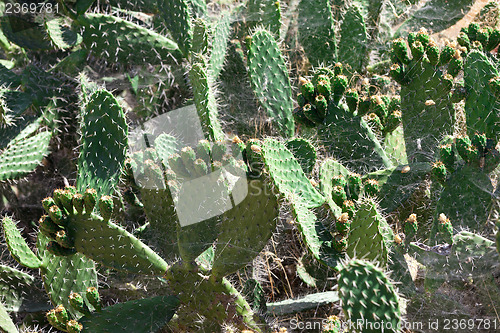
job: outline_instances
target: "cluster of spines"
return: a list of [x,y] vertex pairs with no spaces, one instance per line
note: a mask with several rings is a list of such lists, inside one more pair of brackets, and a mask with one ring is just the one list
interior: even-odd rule
[[98,199],[96,189],[87,189],[83,195],[78,193],[74,186],[68,186],[64,189],[56,189],[53,194],[53,197],[48,197],[42,200],[42,206],[47,214],[42,216],[39,220],[39,228],[40,232],[51,240],[47,245],[47,250],[54,255],[63,256],[71,255],[77,252],[75,251],[73,241],[67,229],[69,221],[68,217],[74,215],[90,215],[97,206],[104,221],[107,222],[111,217],[114,206],[113,199],[109,196],[103,196]]
[[[55,328],[62,331],[70,333],[79,333],[83,331],[83,325],[74,319],[70,319],[70,314],[63,305],[59,305],[55,308],[50,310],[46,313],[46,317],[49,323]],[[69,297],[69,303],[74,310],[84,314],[90,314],[91,312],[89,308],[86,304],[83,296],[78,293],[71,293]],[[102,307],[99,293],[95,287],[90,287],[86,289],[85,297],[92,307],[94,307],[95,311],[101,311]]]
[[488,26],[482,27],[477,23],[473,22],[466,27],[462,27],[458,37],[457,38],[458,43],[468,51],[474,49],[482,51],[491,51],[495,49],[500,43],[500,28],[493,28]]

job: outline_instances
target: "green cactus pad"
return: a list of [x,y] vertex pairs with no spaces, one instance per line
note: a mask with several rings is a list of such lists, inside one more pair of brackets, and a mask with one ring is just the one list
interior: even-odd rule
[[313,169],[315,165],[317,156],[315,147],[309,141],[302,138],[295,138],[287,141],[286,146],[292,153],[295,157],[303,169],[304,173],[309,174]]
[[231,33],[230,26],[230,15],[225,12],[217,22],[213,29],[213,33],[212,50],[209,63],[210,74],[212,81],[216,81],[219,75],[223,68],[227,52],[228,46],[228,41]]
[[83,36],[83,44],[90,53],[113,63],[134,63],[140,65],[145,63],[156,64],[173,62],[173,57],[179,58],[181,57],[178,45],[162,35],[131,22],[129,22],[117,17],[100,14],[86,14],[85,16],[81,16],[77,19],[85,29]]
[[11,15],[3,15],[0,22],[3,34],[13,43],[25,49],[38,50],[46,50],[53,49],[46,31],[41,25],[30,20],[26,20],[25,18]]
[[74,311],[71,309],[68,298],[71,292],[85,292],[88,287],[98,287],[97,274],[94,262],[88,259],[82,255],[77,253],[66,257],[56,256],[53,255],[45,248],[50,239],[39,233],[37,243],[37,248],[42,259],[43,263],[41,270],[44,285],[47,293],[53,304],[62,304],[74,314]]
[[[98,191],[97,197],[110,194],[117,184],[126,156],[128,129],[123,110],[115,98],[110,92],[103,90],[96,90],[89,98],[82,110],[82,120],[81,124],[82,140],[82,145],[78,162],[78,175],[76,183],[80,192],[88,188],[93,188]],[[106,141],[106,146],[101,143]]]
[[323,204],[325,200],[321,194],[313,187],[305,175],[299,163],[282,142],[269,138],[264,141],[262,147],[262,151],[266,167],[269,171],[274,183],[285,198],[290,199],[298,200],[302,201],[307,208],[317,207]]
[[42,262],[33,252],[28,246],[17,227],[15,222],[11,218],[6,216],[2,220],[2,225],[4,233],[4,237],[7,244],[9,250],[14,259],[24,266],[30,268],[36,269],[42,267]]
[[157,296],[155,297],[130,301],[113,305],[105,308],[101,311],[84,316],[79,321],[83,326],[83,332],[104,332],[115,333],[128,331],[142,333],[156,332],[159,329],[167,324],[174,315],[179,304],[179,300],[173,296]]
[[293,105],[291,86],[285,62],[277,43],[274,38],[268,31],[258,28],[252,36],[250,49],[248,53],[248,60],[249,74],[254,92],[261,105],[275,124],[281,133],[286,137],[294,136],[294,121],[292,113]]
[[452,221],[454,228],[467,227],[479,231],[486,227],[486,223],[489,215],[489,208],[493,200],[492,193],[493,189],[491,181],[487,174],[472,166],[466,165],[454,172],[448,180],[445,187],[438,200],[436,207],[436,221],[439,214],[443,213]]
[[464,71],[465,86],[467,90],[465,109],[469,136],[472,136],[475,132],[484,133],[490,138],[498,138],[498,122],[500,106],[500,98],[496,98],[491,86],[488,84],[489,80],[500,75],[497,69],[484,53],[473,51],[467,55]]
[[205,137],[211,141],[222,140],[224,139],[224,134],[218,118],[218,112],[214,92],[206,70],[201,64],[195,63],[192,67],[189,73],[189,78],[193,87],[194,99]]
[[390,212],[394,211],[402,203],[409,198],[425,179],[430,171],[430,167],[428,163],[413,163],[415,164],[403,165],[373,172],[364,176],[363,179],[367,179],[369,178],[377,180],[380,186],[380,191],[378,197],[380,201],[380,205],[385,211]]
[[385,220],[378,211],[375,203],[371,201],[366,201],[360,205],[353,219],[351,226],[351,231],[348,237],[348,241],[347,254],[352,258],[359,258],[379,262],[382,266],[388,262],[389,248],[395,236]]
[[369,262],[354,259],[346,264],[340,271],[339,284],[339,295],[343,311],[347,318],[355,325],[362,323],[359,327],[355,326],[356,332],[370,333],[381,332],[399,332],[398,328],[401,323],[401,312],[398,295],[393,284],[384,272]]
[[0,265],[0,301],[5,307],[8,312],[34,312],[48,310],[50,306],[50,304],[42,285],[41,281],[28,274],[8,266]]
[[358,5],[352,4],[354,5],[349,6],[344,14],[344,18],[340,28],[341,34],[340,42],[338,45],[338,55],[337,60],[350,66],[352,71],[360,73],[367,64],[368,60],[368,50],[369,38],[366,27],[365,20]]
[[39,165],[43,158],[48,154],[49,142],[52,136],[51,132],[45,131],[38,134],[14,141],[0,154],[0,181],[19,178],[31,172]]
[[156,275],[163,275],[168,268],[168,264],[148,247],[124,229],[111,222],[106,222],[99,216],[91,214],[89,215],[74,215],[69,217],[68,228],[69,235],[74,239],[74,246],[78,252],[85,254],[86,256],[107,266],[117,269],[141,274]]
[[335,158],[345,162],[345,165],[354,171],[365,172],[367,167],[371,168],[383,166],[391,167],[392,163],[383,149],[380,142],[374,133],[364,120],[359,116],[353,116],[345,104],[330,103],[328,113],[323,125],[318,128],[318,135],[324,145],[331,147],[330,152]]
[[161,2],[159,7],[161,15],[161,18],[171,33],[185,57],[187,57],[191,48],[191,45],[193,37],[193,30],[191,21],[192,17],[192,13],[187,0],[166,0]]
[[267,243],[275,229],[279,213],[277,199],[270,188],[262,180],[251,180],[248,184],[249,192],[243,201],[221,216],[221,222],[220,231],[215,252],[215,259],[212,270],[213,277],[220,278],[234,272],[243,267],[254,259],[256,254],[260,252]]
[[335,34],[334,21],[330,1],[326,0],[303,0],[299,2],[298,11],[298,26],[299,42],[303,47],[309,60],[313,66],[319,66],[321,63],[334,64],[337,53],[337,43]]
[[335,248],[333,239],[324,226],[317,220],[317,216],[300,201],[297,201],[292,203],[294,216],[297,222],[297,226],[302,235],[304,242],[312,256],[321,263],[336,270],[340,269],[340,261],[345,255],[340,253]]
[[18,331],[15,324],[14,323],[10,317],[6,309],[3,304],[0,303],[0,329],[6,333],[17,333]]
[[[342,164],[335,160],[331,159],[326,159],[322,164],[320,170],[320,181],[321,191],[324,195],[328,204],[336,219],[341,215],[342,211],[341,207],[336,204],[332,199],[332,194],[333,186],[337,186],[339,185],[346,186],[346,178],[349,172]],[[332,178],[342,176],[342,184],[336,184],[332,183]]]

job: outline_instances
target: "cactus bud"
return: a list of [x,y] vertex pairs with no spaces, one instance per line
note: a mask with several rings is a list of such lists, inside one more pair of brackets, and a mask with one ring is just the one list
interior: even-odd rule
[[351,200],[358,200],[361,189],[362,180],[360,175],[356,173],[352,173],[348,175],[347,180],[348,194]]
[[470,24],[469,25],[467,31],[468,35],[471,40],[476,41],[477,39],[477,35],[480,29],[480,25],[478,23],[474,22]]
[[445,240],[447,243],[452,244],[453,242],[453,227],[451,222],[449,218],[447,218],[445,214],[441,213],[438,218],[438,232],[439,232],[443,235]]
[[74,246],[74,244],[70,238],[65,231],[66,230],[58,230],[55,235],[55,239],[57,243],[63,247],[68,248],[70,248]]
[[348,106],[351,113],[354,113],[356,110],[358,105],[359,99],[359,95],[357,91],[353,89],[348,89],[345,93],[346,102]]
[[332,242],[332,243],[334,250],[335,250],[340,253],[346,250],[348,242],[347,243],[347,238],[340,234],[337,234],[334,238]]
[[342,75],[338,75],[334,77],[332,84],[333,88],[332,87],[333,93],[333,97],[334,101],[338,101],[339,100],[346,90],[348,86],[348,79],[346,76]]
[[485,48],[488,46],[488,42],[490,37],[490,30],[487,28],[483,28],[479,29],[476,36],[476,40],[481,43],[484,48]]
[[208,167],[206,163],[201,159],[196,159],[194,163],[194,170],[195,170],[198,177],[200,177],[208,174]]
[[493,29],[490,35],[489,39],[488,44],[486,47],[488,51],[491,51],[498,47],[498,46],[500,43],[500,29],[496,28],[497,29]]
[[487,138],[485,134],[476,132],[472,137],[471,140],[472,145],[473,145],[479,149],[479,152],[481,156],[484,152],[485,152],[487,144]]
[[81,333],[83,330],[83,325],[75,320],[69,320],[67,324],[67,332],[70,333]]
[[63,214],[60,208],[56,205],[53,205],[49,210],[49,215],[53,222],[60,226],[64,225]]
[[445,45],[441,51],[439,64],[442,66],[445,65],[450,62],[454,55],[456,51],[454,48],[449,45]]
[[54,327],[57,329],[62,331],[66,331],[66,327],[65,323],[60,322],[57,318],[56,314],[55,309],[50,309],[46,314],[47,321]]
[[58,305],[54,310],[55,315],[58,321],[64,324],[66,324],[69,320],[69,315],[63,305]]
[[429,61],[431,65],[436,66],[440,63],[440,52],[439,48],[435,42],[434,41],[430,41],[426,49],[427,58]]
[[85,212],[86,214],[90,214],[93,210],[97,202],[97,191],[94,189],[87,189],[83,195],[84,202],[85,208]]
[[332,200],[339,206],[341,206],[344,201],[347,200],[347,195],[343,187],[339,186],[334,186],[332,190]]
[[331,93],[332,89],[330,80],[326,75],[325,78],[320,80],[319,81],[316,87],[316,90],[317,94],[322,95],[324,96],[326,100],[329,100]]
[[371,113],[366,116],[366,121],[369,126],[376,131],[383,131],[383,127],[382,122],[380,118],[377,114],[373,113]]
[[412,56],[414,60],[418,60],[422,58],[423,57],[425,53],[425,49],[421,42],[420,41],[416,41],[409,45],[411,46],[410,48]]
[[100,296],[98,292],[97,288],[93,287],[88,287],[86,291],[86,297],[90,304],[98,311],[100,311],[102,307],[101,302]]
[[55,223],[52,220],[48,215],[43,215],[39,220],[39,228],[41,233],[50,238],[53,238],[55,233],[60,230],[60,227]]
[[421,28],[417,34],[416,36],[416,40],[420,42],[426,49],[428,46],[432,41],[428,32],[427,29],[423,28]]
[[451,144],[447,144],[439,146],[439,157],[440,159],[446,167],[448,169],[453,170],[456,158],[455,157],[455,153]]
[[311,122],[316,124],[320,124],[323,122],[324,118],[321,117],[318,113],[315,106],[312,105],[308,103],[303,107],[303,111],[306,118]]
[[393,64],[390,68],[390,72],[389,74],[397,83],[402,84],[404,81],[404,74],[402,69],[400,65],[398,64]]
[[447,175],[447,171],[446,167],[443,162],[439,161],[438,161],[432,164],[432,166],[431,173],[432,177],[440,183],[443,184],[446,182]]
[[471,50],[472,49],[476,50],[480,52],[484,52],[484,49],[482,44],[478,41],[474,41],[471,46]]
[[463,59],[458,52],[456,52],[454,57],[450,61],[447,69],[448,73],[449,74],[455,78],[464,67],[464,61]]
[[345,200],[342,205],[342,211],[343,213],[347,213],[350,219],[351,217],[351,220],[354,216],[356,207],[355,206],[354,202],[351,200]]
[[42,205],[47,214],[49,213],[49,209],[56,204],[53,198],[52,197],[48,197],[42,200]]
[[337,75],[342,75],[343,71],[343,67],[342,63],[338,62],[334,65],[334,73],[337,77]]
[[345,235],[349,233],[351,227],[351,223],[350,218],[348,213],[342,213],[337,220],[336,227],[337,230],[340,234]]
[[406,43],[404,39],[403,38],[399,38],[395,40],[394,39],[392,46],[392,50],[399,62],[403,64],[407,64],[410,62],[410,58],[408,54],[408,48]]
[[195,148],[196,156],[201,159],[208,165],[211,161],[211,146],[209,141],[205,140],[200,140]]
[[342,175],[337,175],[332,178],[332,186],[339,186],[343,188],[347,185],[347,182],[344,176]]
[[53,198],[56,204],[59,208],[64,209],[63,203],[62,200],[64,190],[62,189],[55,189],[53,193]]
[[467,34],[463,32],[460,32],[458,38],[457,36],[457,40],[460,46],[465,47],[468,51],[471,47],[471,43],[469,38]]
[[417,215],[413,213],[405,220],[403,227],[404,232],[407,238],[409,239],[413,238],[416,234],[418,230],[418,228]]
[[168,164],[172,170],[173,170],[178,178],[189,178],[192,176],[191,175],[184,164],[180,155],[178,154],[172,154],[168,159]]
[[304,97],[307,101],[312,102],[314,99],[314,93],[315,91],[313,83],[307,79],[301,78],[300,83],[301,83],[300,90],[300,91]]
[[307,102],[307,101],[302,93],[298,93],[297,96],[297,102],[299,106],[300,107],[302,108]]
[[78,214],[83,214],[84,208],[84,200],[83,195],[82,195],[78,193],[74,195],[72,200],[72,204]]
[[377,196],[380,191],[380,186],[378,181],[374,179],[367,179],[364,184],[364,186],[365,194],[369,196]]
[[397,110],[395,110],[388,115],[384,128],[384,132],[386,133],[390,133],[392,132],[401,124],[402,120],[402,115],[401,111]]
[[106,223],[110,219],[113,212],[114,205],[113,200],[111,196],[103,196],[99,199],[98,206],[99,210],[102,217]]
[[460,136],[455,139],[455,142],[456,148],[459,154],[462,158],[464,160],[467,162],[469,161],[469,148],[472,144],[470,138],[467,136]]
[[69,302],[72,307],[76,310],[82,313],[86,314],[90,313],[90,312],[87,306],[84,301],[83,296],[78,293],[72,292],[69,296]]
[[261,146],[262,142],[256,139],[252,139],[247,141],[246,152],[246,157],[249,168],[252,172],[256,174],[260,174],[263,170],[264,164]]
[[223,156],[229,151],[225,142],[219,140],[214,143],[212,149],[212,160],[215,161],[222,161]]
[[314,102],[315,107],[317,112],[319,116],[320,117],[324,119],[326,117],[327,111],[328,103],[326,99],[323,95],[317,95]]
[[490,87],[497,99],[500,99],[500,77],[495,77],[491,79],[490,78],[489,83]]

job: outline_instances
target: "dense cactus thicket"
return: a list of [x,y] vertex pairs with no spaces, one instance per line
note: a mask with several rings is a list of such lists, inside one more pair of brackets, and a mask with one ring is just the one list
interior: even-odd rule
[[[268,0],[227,1],[209,0],[18,0],[0,0],[0,218],[3,232],[0,271],[0,332],[19,332],[428,332],[459,328],[471,332],[500,329],[500,234],[498,177],[500,173],[500,3],[480,1]],[[448,35],[447,29],[466,20],[457,36]]]

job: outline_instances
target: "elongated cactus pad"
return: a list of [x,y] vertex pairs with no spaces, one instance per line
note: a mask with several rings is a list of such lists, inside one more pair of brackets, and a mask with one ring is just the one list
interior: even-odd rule
[[101,14],[87,14],[78,18],[85,30],[83,36],[83,44],[87,50],[96,56],[104,59],[113,63],[134,63],[140,65],[146,63],[156,64],[173,62],[173,58],[181,58],[179,48],[176,43],[161,35],[131,22],[129,22],[117,17]]
[[281,134],[288,137],[293,135],[294,131],[294,122],[292,114],[293,105],[291,87],[290,81],[283,56],[273,36],[267,30],[258,29],[252,36],[248,59],[249,73],[253,89],[257,98],[262,106],[279,130]]
[[22,265],[29,268],[39,268],[42,266],[42,262],[33,252],[28,246],[17,227],[15,222],[9,217],[4,217],[2,221],[2,225],[4,233],[5,240],[12,256]]
[[221,216],[221,222],[220,231],[215,252],[215,259],[212,270],[212,273],[215,277],[220,278],[234,272],[243,267],[254,259],[256,254],[262,250],[270,238],[276,226],[278,215],[278,204],[277,199],[269,186],[268,186],[261,180],[251,180],[248,185],[249,191],[247,195],[243,201]]
[[189,6],[189,2],[185,0],[165,0],[161,2],[159,7],[162,19],[171,33],[185,57],[187,57],[191,48],[191,45],[193,37],[193,30],[191,21],[192,17],[192,11]]
[[[88,97],[87,103],[83,106],[81,127],[82,137],[82,146],[78,162],[78,176],[76,184],[77,188],[82,192],[88,188],[94,188],[98,191],[97,196],[106,195],[110,194],[117,184],[126,156],[128,129],[125,118],[124,112],[113,95],[109,92],[105,90],[97,90]],[[106,141],[106,145],[101,144]]]
[[155,297],[130,301],[113,305],[105,308],[101,311],[90,314],[83,317],[79,321],[83,326],[83,332],[106,332],[115,333],[129,331],[143,333],[154,332],[167,324],[173,316],[179,304],[179,300],[173,296],[157,296]]
[[401,312],[398,295],[392,283],[384,272],[369,262],[355,259],[344,265],[340,272],[339,282],[339,294],[343,311],[347,318],[355,325],[361,325],[354,327],[356,332],[392,332],[396,333],[401,322]]
[[325,199],[312,185],[305,175],[300,165],[290,151],[286,148],[284,144],[274,139],[268,138],[263,142],[262,151],[265,164],[275,184],[278,188],[285,198],[300,201],[308,208],[317,207],[324,203]]
[[378,262],[382,265],[387,264],[389,257],[389,246],[393,243],[394,235],[384,218],[380,215],[374,202],[366,201],[357,210],[352,222],[351,231],[348,237],[348,241],[347,254],[352,258],[359,258]]

